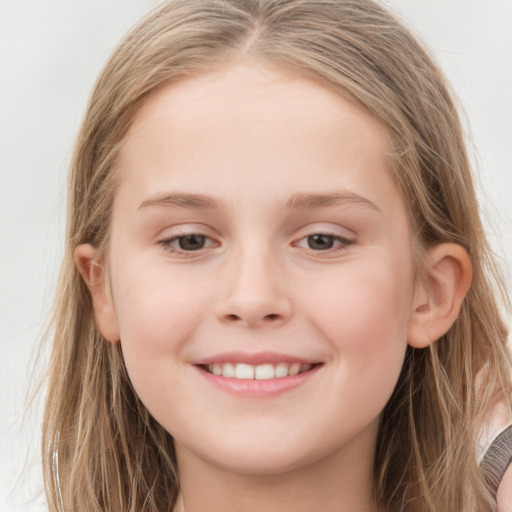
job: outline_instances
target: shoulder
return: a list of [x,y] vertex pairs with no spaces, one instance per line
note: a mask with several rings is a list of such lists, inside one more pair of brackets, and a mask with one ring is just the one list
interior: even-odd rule
[[498,496],[498,507],[497,512],[512,512],[512,415],[509,403],[503,396],[495,402],[482,430],[478,448],[479,454],[479,463],[488,483],[489,487]]
[[498,490],[498,507],[497,512],[512,512],[512,465],[509,466],[502,480]]

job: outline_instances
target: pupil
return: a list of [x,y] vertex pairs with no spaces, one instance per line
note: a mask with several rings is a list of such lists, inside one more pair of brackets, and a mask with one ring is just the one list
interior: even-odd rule
[[205,236],[192,234],[185,236],[179,238],[179,245],[180,249],[190,251],[196,250],[200,249],[204,247],[205,240]]
[[334,243],[334,239],[331,235],[317,234],[316,235],[312,235],[308,237],[308,244],[309,248],[317,250],[326,250],[332,248]]

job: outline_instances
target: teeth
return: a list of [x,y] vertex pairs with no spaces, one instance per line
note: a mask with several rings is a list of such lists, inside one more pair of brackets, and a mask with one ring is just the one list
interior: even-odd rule
[[275,376],[276,378],[280,378],[288,376],[288,365],[284,363],[280,363],[276,366],[275,371]]
[[286,363],[279,363],[276,365],[266,364],[255,366],[242,363],[237,364],[231,363],[225,363],[223,364],[214,364],[208,365],[208,371],[214,375],[243,380],[266,380],[276,378],[280,378],[297,375],[310,370],[314,364]]
[[255,369],[255,379],[259,380],[263,380],[270,379],[274,378],[274,367],[270,364],[266,364],[258,366]]
[[235,377],[235,366],[232,364],[226,363],[228,364],[224,364],[222,370],[222,375],[225,377],[231,377],[231,378]]
[[296,363],[292,365],[289,370],[289,375],[296,375],[299,373],[301,364],[298,363]]
[[237,364],[235,367],[235,378],[245,380],[254,379],[255,369],[253,366],[245,364]]

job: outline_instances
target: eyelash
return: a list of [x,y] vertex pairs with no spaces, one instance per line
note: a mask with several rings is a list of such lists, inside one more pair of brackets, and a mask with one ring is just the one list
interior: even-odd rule
[[330,253],[337,252],[347,250],[351,246],[355,244],[355,240],[347,238],[335,233],[323,232],[318,232],[306,236],[301,238],[296,245],[305,239],[308,244],[310,238],[319,236],[324,237],[328,237],[332,239],[333,244],[339,242],[339,247],[330,247],[326,249],[322,250],[316,250],[308,248],[316,253]]
[[[332,243],[339,242],[340,246],[336,248],[334,247],[329,247],[326,249],[315,250],[310,247],[308,249],[313,251],[318,254],[327,253],[331,253],[346,250],[356,243],[354,240],[344,237],[334,233],[324,232],[316,232],[301,238],[292,245],[299,246],[300,242],[304,240],[309,244],[311,238],[320,236],[332,238]],[[209,236],[198,233],[187,233],[178,235],[159,241],[158,244],[168,251],[175,254],[186,257],[194,257],[207,247],[202,247],[196,250],[185,250],[174,246],[173,244],[188,237],[200,237],[206,240],[213,241]],[[209,245],[215,245],[215,242]]]
[[177,242],[188,237],[200,237],[206,240],[213,241],[209,236],[203,235],[199,233],[187,233],[178,235],[159,241],[158,244],[162,246],[166,250],[173,253],[186,257],[193,257],[197,255],[196,253],[200,253],[205,247],[202,247],[196,250],[185,250],[178,247],[173,246],[173,243]]

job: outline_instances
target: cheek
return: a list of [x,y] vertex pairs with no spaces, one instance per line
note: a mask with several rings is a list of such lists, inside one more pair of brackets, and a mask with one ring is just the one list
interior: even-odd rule
[[332,347],[334,356],[337,360],[340,374],[348,383],[356,381],[358,386],[378,393],[382,392],[382,400],[386,401],[393,389],[401,369],[407,344],[407,335],[412,299],[412,278],[407,266],[385,264],[381,261],[382,265],[355,265],[343,271],[338,278],[327,281],[321,293],[314,292],[309,295],[307,308],[311,322]]
[[179,277],[154,268],[154,271],[146,270],[143,275],[131,273],[123,273],[123,277],[113,282],[115,308],[119,323],[121,344],[128,372],[136,389],[143,394],[141,387],[151,387],[152,376],[159,375],[159,371],[168,372],[170,367],[176,360],[183,348],[193,337],[196,329],[208,308],[205,289],[192,283],[185,283]]
[[[321,328],[327,330],[331,339],[340,339],[341,349],[344,345],[370,348],[379,339],[391,341],[406,335],[412,300],[412,279],[409,279],[407,270],[402,272],[378,265],[354,266],[343,270],[338,276],[332,276],[325,280],[324,286],[309,287],[308,300],[311,319]],[[379,343],[373,348],[378,348]]]

